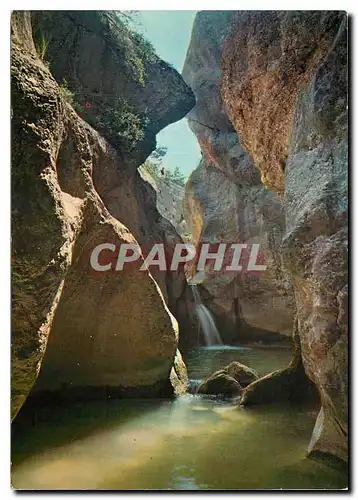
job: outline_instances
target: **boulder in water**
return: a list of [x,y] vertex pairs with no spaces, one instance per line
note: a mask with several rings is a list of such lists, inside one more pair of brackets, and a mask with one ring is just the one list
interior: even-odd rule
[[225,372],[232,377],[243,387],[247,386],[253,382],[259,379],[258,373],[253,369],[237,361],[234,361],[224,368]]
[[258,373],[253,369],[236,361],[234,361],[222,369],[215,372],[201,383],[196,390],[197,393],[212,394],[225,394],[234,395],[241,394],[242,389],[260,378],[259,377]]
[[248,386],[244,388],[240,404],[244,405],[261,404],[280,401],[301,402],[316,398],[317,396],[314,386],[307,376],[304,369],[301,354],[301,347],[298,329],[298,318],[296,314],[294,322],[293,343],[293,353],[292,358],[289,364],[286,368],[277,370],[264,376]]
[[240,395],[242,391],[242,387],[233,377],[229,375],[223,370],[219,370],[205,380],[197,389],[197,393],[206,394],[222,394],[228,396],[235,396]]
[[[176,71],[153,54],[145,58],[137,39],[125,27],[118,29],[110,14],[100,11],[60,11],[57,15],[44,11],[13,11],[12,16],[11,72],[13,118],[12,123],[12,299],[12,418],[16,415],[29,393],[42,401],[46,392],[61,399],[123,397],[123,395],[168,396],[185,390],[187,381],[184,364],[177,353],[178,329],[173,315],[188,318],[182,332],[190,329],[190,318],[186,311],[184,274],[141,271],[136,265],[123,272],[98,272],[91,266],[91,257],[94,249],[104,242],[118,248],[122,244],[136,244],[144,250],[154,242],[181,241],[169,222],[160,216],[155,207],[155,191],[138,176],[137,169],[155,147],[155,137],[160,129],[186,115],[195,102],[192,92]],[[46,49],[46,61],[36,51],[37,40],[52,40]],[[141,61],[146,82],[138,82],[138,65],[127,61],[137,61],[138,52],[143,54]],[[115,117],[123,115],[123,110],[129,110],[124,129]],[[91,71],[84,70],[87,61],[91,60]],[[144,114],[150,123],[141,125]],[[51,60],[51,71],[46,63]]]

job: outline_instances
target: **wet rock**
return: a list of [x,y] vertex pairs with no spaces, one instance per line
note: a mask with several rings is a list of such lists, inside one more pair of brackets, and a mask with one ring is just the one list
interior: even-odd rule
[[181,395],[188,391],[189,387],[189,381],[187,372],[186,367],[180,352],[178,348],[174,359],[174,363],[170,373],[170,379],[172,386],[174,389],[174,393],[177,397]]
[[[161,127],[185,115],[193,103],[193,96],[177,72],[155,56],[146,62],[152,83],[144,86],[137,74],[124,72],[125,61],[120,59],[133,43],[127,36],[119,37],[105,31],[102,17],[96,13],[42,12],[32,15],[27,12],[12,12],[12,139],[12,294],[12,416],[17,413],[37,379],[33,392],[60,391],[81,395],[98,391],[114,394],[133,390],[144,396],[168,395],[184,390],[187,383],[184,365],[178,352],[178,325],[167,305],[174,311],[185,292],[184,275],[175,282],[158,276],[159,287],[151,272],[138,270],[143,258],[123,272],[96,272],[90,265],[91,251],[101,243],[133,243],[141,249],[169,238],[179,238],[172,226],[159,215],[147,185],[136,170],[143,158],[155,145],[155,135]],[[110,125],[96,121],[106,105],[105,96],[115,100],[137,101],[140,106],[150,103],[151,125],[144,129],[137,148],[132,152],[122,140],[115,142]],[[36,50],[32,32],[40,27],[51,36],[47,54],[51,61],[41,60]],[[86,103],[92,104],[88,115],[77,107]],[[63,79],[67,79],[72,96],[64,90]],[[73,107],[97,129],[93,128],[76,113]],[[143,111],[137,108],[133,113],[140,117]],[[106,255],[104,263],[111,262],[111,256]],[[121,87],[125,73],[126,85]],[[81,83],[73,75],[80,75]]]
[[237,396],[241,394],[242,388],[235,378],[232,377],[223,371],[218,371],[208,378],[198,387],[196,392],[200,394],[220,395],[231,396]]
[[234,361],[222,369],[217,371],[205,380],[201,385],[197,387],[196,392],[207,394],[225,394],[236,395],[240,393],[243,387],[245,387],[260,377],[257,372],[251,368],[236,361]]
[[273,11],[268,14],[264,12],[238,12],[232,24],[232,32],[226,41],[223,56],[222,96],[233,124],[247,150],[252,156],[265,184],[282,195],[286,219],[286,226],[282,248],[284,263],[294,287],[298,318],[298,325],[304,370],[319,391],[322,407],[309,449],[314,456],[329,453],[346,462],[348,455],[348,257],[348,154],[347,77],[347,13],[337,11],[300,12]]
[[[281,402],[302,400],[306,400],[308,383],[302,364],[298,367],[290,366],[284,369],[274,371],[258,379],[249,385],[243,393],[241,401],[241,405],[268,404],[274,402]],[[304,381],[303,385],[300,380]],[[303,391],[299,388],[302,387]]]
[[245,387],[259,378],[258,373],[253,369],[237,361],[233,361],[226,367],[224,369],[226,373],[234,378],[243,387]]

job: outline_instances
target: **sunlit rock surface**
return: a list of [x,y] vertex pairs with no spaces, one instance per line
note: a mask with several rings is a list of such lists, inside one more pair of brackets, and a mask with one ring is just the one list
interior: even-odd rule
[[281,244],[285,225],[282,204],[278,196],[265,188],[260,179],[260,174],[253,161],[242,146],[235,130],[228,116],[220,94],[221,64],[223,44],[230,29],[231,12],[203,11],[196,15],[182,76],[195,93],[197,103],[188,115],[189,125],[197,137],[202,151],[202,160],[187,182],[184,206],[184,213],[195,244],[204,242],[260,244],[260,251],[267,265],[267,271],[259,273],[241,272],[235,274],[221,273],[206,277],[201,286],[208,292],[204,301],[216,316],[224,341],[229,342],[250,338],[257,339],[257,335],[266,332],[278,333],[290,336],[292,332],[293,304],[294,300],[291,284],[282,269]]
[[285,12],[238,12],[233,20],[231,35],[226,39],[222,62],[222,95],[231,120],[243,143],[260,170],[265,184],[282,195],[286,221],[283,248],[284,263],[294,287],[298,316],[298,327],[305,370],[320,392],[322,407],[309,449],[310,453],[330,453],[347,460],[348,404],[348,355],[347,351],[348,303],[347,209],[348,201],[347,177],[348,173],[347,130],[347,14],[339,11]]

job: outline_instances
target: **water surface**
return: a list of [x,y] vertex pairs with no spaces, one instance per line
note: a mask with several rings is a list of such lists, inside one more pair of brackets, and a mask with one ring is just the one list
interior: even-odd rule
[[[43,408],[38,414],[36,424],[29,422],[14,423],[13,430],[12,461],[12,483],[15,488],[30,489],[130,489],[198,490],[219,489],[261,489],[344,488],[347,483],[346,475],[319,463],[304,458],[316,416],[316,410],[284,404],[252,408],[241,408],[227,401],[187,394],[176,400],[130,400],[82,403],[62,408]],[[286,365],[291,353],[285,348],[220,348],[194,350],[187,363],[191,378],[198,380],[233,360],[238,360],[256,369],[262,374]]]

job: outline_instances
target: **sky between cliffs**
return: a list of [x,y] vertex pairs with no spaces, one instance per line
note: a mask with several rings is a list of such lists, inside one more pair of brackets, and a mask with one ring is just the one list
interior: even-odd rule
[[[153,45],[159,57],[170,63],[181,73],[190,39],[191,31],[196,11],[139,11],[139,17],[141,25],[140,30],[143,34]],[[184,175],[188,176],[193,169],[196,168],[201,156],[200,149],[194,134],[190,130],[185,118],[177,122],[170,125],[161,131],[157,136],[157,143],[167,147],[168,151],[164,159],[164,166],[167,165],[172,168],[178,166]]]

